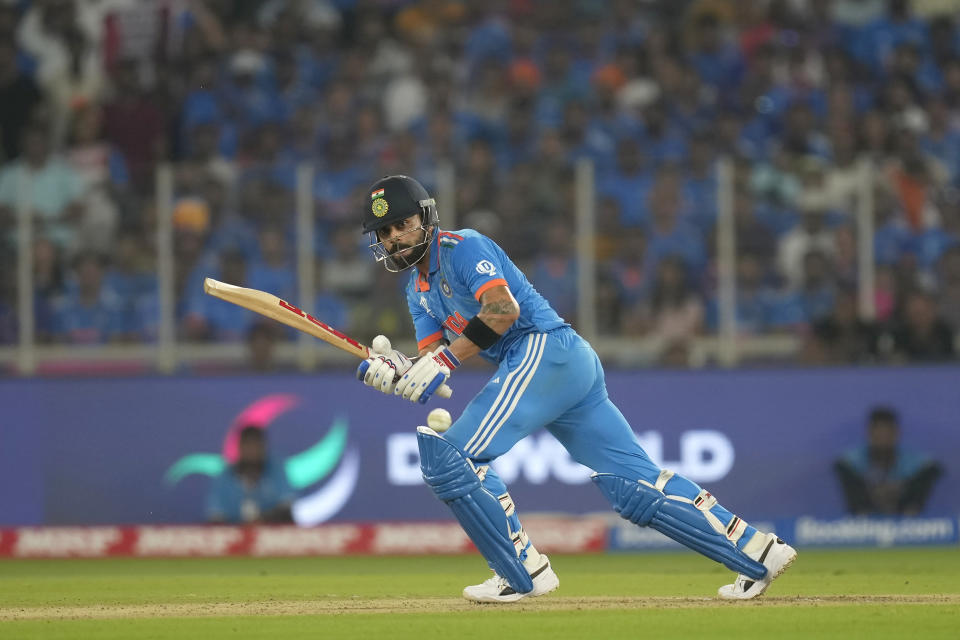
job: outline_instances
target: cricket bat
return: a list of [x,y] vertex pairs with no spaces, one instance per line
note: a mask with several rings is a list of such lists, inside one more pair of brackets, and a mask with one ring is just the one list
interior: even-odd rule
[[[208,277],[204,281],[204,292],[210,295],[247,309],[313,336],[361,359],[369,358],[372,352],[369,348],[295,306],[267,292],[228,284]],[[442,385],[435,393],[440,397],[449,398],[453,392],[448,385]]]

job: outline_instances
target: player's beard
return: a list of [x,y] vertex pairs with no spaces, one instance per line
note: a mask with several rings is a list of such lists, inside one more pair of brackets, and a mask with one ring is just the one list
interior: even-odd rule
[[[423,234],[418,242],[406,243],[398,243],[387,259],[393,264],[397,271],[402,271],[417,264],[426,257],[430,242],[431,236],[429,230],[420,228]],[[406,255],[401,255],[408,250],[411,251]]]

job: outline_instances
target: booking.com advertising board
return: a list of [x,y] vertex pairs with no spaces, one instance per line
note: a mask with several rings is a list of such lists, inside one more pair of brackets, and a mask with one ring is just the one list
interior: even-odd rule
[[[423,407],[380,394],[356,382],[347,372],[300,376],[5,381],[0,386],[0,525],[140,524],[201,522],[210,479],[235,455],[237,429],[250,422],[266,428],[273,457],[282,465],[300,497],[293,510],[299,523],[434,520],[450,518],[448,513],[421,482],[414,429],[432,406],[445,406],[456,416],[487,378],[482,373],[462,371],[452,378],[454,398]],[[607,387],[654,460],[704,485],[732,510],[752,519],[790,518],[801,515],[830,518],[844,515],[841,494],[830,466],[839,453],[864,441],[866,414],[876,404],[891,406],[901,414],[903,445],[933,455],[945,469],[928,505],[928,515],[960,514],[960,493],[949,490],[960,467],[960,368],[898,368],[773,371],[609,372]],[[589,470],[575,463],[549,434],[542,431],[519,443],[495,465],[523,511],[577,513],[605,511],[609,506],[589,480]]]

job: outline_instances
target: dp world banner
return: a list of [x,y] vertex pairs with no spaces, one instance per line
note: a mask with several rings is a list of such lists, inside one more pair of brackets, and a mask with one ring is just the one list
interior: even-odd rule
[[[414,430],[432,406],[446,406],[456,416],[487,378],[481,373],[461,371],[451,381],[455,397],[423,407],[377,393],[354,380],[348,371],[302,376],[4,381],[0,392],[0,525],[150,524],[202,522],[209,482],[235,454],[238,428],[251,422],[266,428],[272,454],[300,496],[294,510],[299,523],[434,520],[450,518],[446,510],[421,483]],[[923,368],[708,372],[609,372],[609,391],[653,459],[707,486],[727,507],[751,520],[771,520],[801,516],[825,519],[842,517],[844,504],[830,465],[839,453],[863,442],[866,413],[876,404],[891,406],[901,414],[903,445],[936,457],[947,471],[932,493],[927,515],[960,514],[960,493],[949,490],[960,467],[960,368]],[[607,511],[607,503],[589,481],[589,470],[573,462],[550,434],[542,431],[521,442],[495,465],[522,511],[577,513]]]

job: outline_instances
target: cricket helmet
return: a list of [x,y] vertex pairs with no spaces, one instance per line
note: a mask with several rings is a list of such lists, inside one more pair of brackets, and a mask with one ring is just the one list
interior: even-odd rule
[[[363,232],[370,234],[370,247],[378,261],[383,261],[386,268],[391,271],[399,271],[413,265],[423,256],[438,227],[439,220],[435,201],[418,181],[405,175],[384,176],[371,186],[364,196],[362,227]],[[419,250],[415,255],[408,259],[398,256],[391,255],[377,236],[377,230],[418,214],[422,222],[418,229],[426,229],[432,227],[431,233],[427,233],[424,240],[416,245]]]

